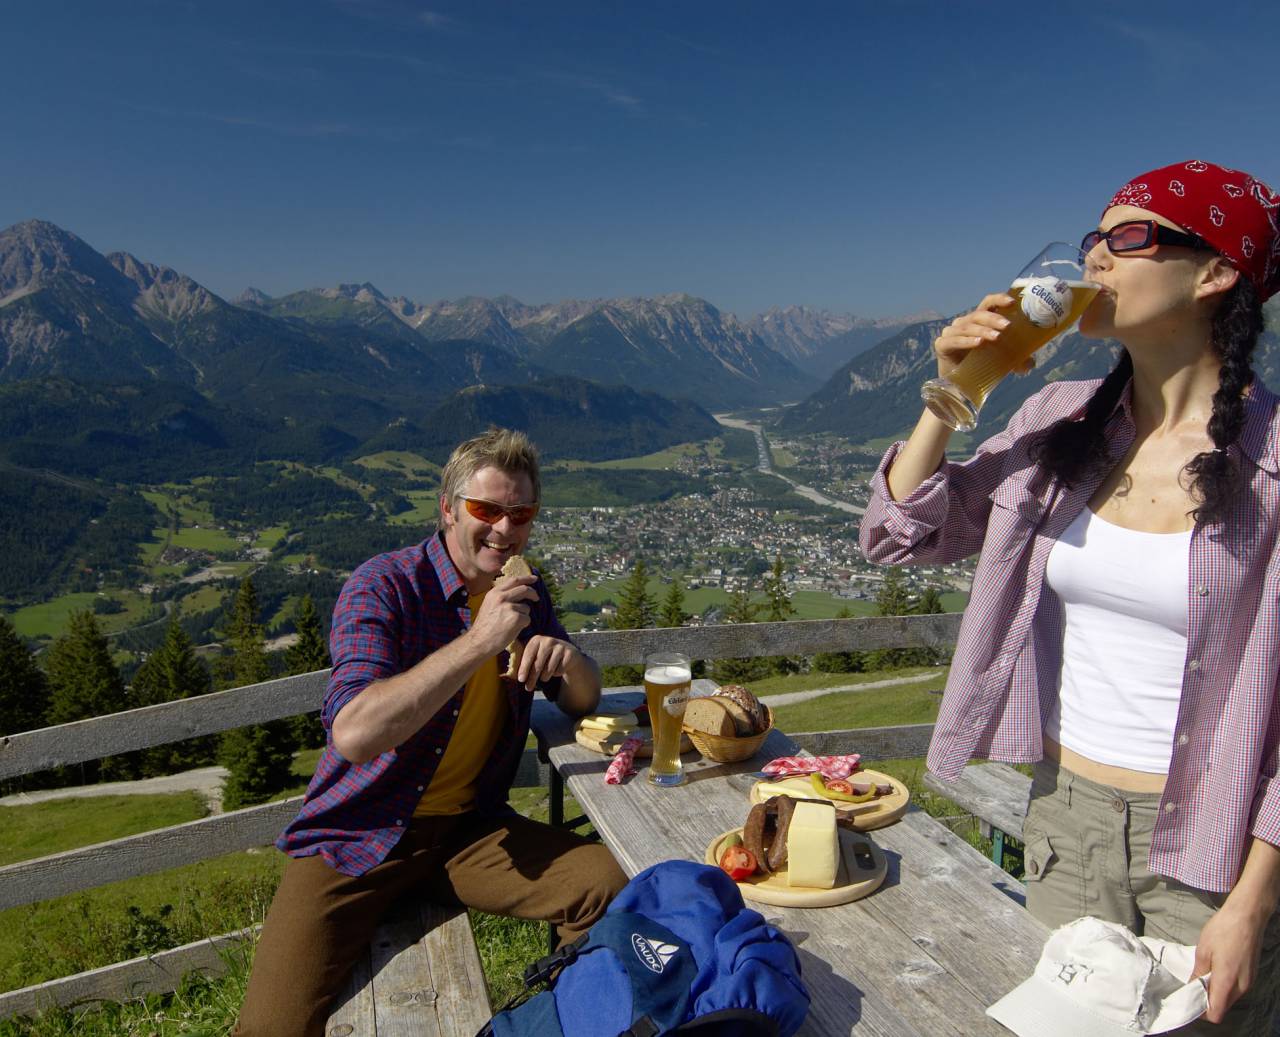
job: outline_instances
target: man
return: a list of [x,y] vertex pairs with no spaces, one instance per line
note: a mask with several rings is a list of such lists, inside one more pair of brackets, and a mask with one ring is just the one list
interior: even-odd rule
[[[526,740],[532,691],[536,684],[569,715],[596,708],[601,680],[595,662],[575,648],[554,614],[546,587],[537,576],[495,581],[507,559],[524,551],[540,502],[537,451],[522,433],[493,429],[456,447],[442,474],[439,532],[420,545],[375,557],[351,574],[335,607],[330,640],[333,668],[321,716],[330,735],[300,812],[277,843],[290,857],[262,933],[236,1033],[244,1036],[321,1035],[331,1001],[389,904],[406,889],[496,914],[552,921],[563,944],[595,922],[626,879],[606,847],[515,814],[505,802]],[[509,642],[523,640],[516,680],[503,679]]]

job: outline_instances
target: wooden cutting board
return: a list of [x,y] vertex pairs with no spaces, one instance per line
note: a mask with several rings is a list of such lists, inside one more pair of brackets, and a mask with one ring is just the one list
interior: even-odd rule
[[[611,756],[615,754],[628,734],[634,734],[645,739],[645,743],[635,753],[635,759],[649,759],[652,755],[651,729],[642,727],[627,733],[620,732],[604,733],[596,731],[586,731],[575,725],[575,738],[579,745],[604,755]],[[682,733],[680,749],[681,754],[693,751],[693,746],[687,735]]]
[[[838,818],[861,831],[870,831],[895,822],[905,813],[910,800],[910,794],[906,785],[892,776],[871,770],[860,770],[848,779],[852,782],[870,782],[893,785],[893,792],[862,804],[851,804],[833,800]],[[804,799],[818,799],[823,798],[812,788],[810,776],[804,775],[773,781],[760,781],[753,786],[750,793],[750,802],[756,804],[780,793]]]
[[[838,831],[841,855],[835,886],[830,889],[789,886],[786,868],[767,876],[759,874],[737,882],[742,897],[755,902],[786,907],[826,907],[848,903],[866,896],[878,889],[887,874],[887,861],[883,852],[869,836],[840,824]],[[729,836],[743,833],[740,827],[722,833],[708,844],[704,860],[708,865],[717,866],[724,842]]]

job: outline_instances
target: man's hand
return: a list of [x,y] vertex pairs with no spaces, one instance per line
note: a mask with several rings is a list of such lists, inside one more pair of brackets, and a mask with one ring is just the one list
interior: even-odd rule
[[564,676],[570,666],[581,653],[570,643],[545,635],[538,635],[529,639],[524,646],[516,679],[531,691],[537,683]]
[[1209,974],[1208,997],[1209,1006],[1204,1018],[1213,1023],[1221,1023],[1230,1007],[1254,984],[1267,918],[1258,919],[1256,913],[1237,910],[1228,902],[1214,914],[1204,926],[1196,945],[1193,978]]
[[539,599],[534,587],[536,576],[505,578],[489,590],[473,620],[469,635],[474,642],[483,647],[486,655],[495,655],[504,650],[530,622],[531,604]]

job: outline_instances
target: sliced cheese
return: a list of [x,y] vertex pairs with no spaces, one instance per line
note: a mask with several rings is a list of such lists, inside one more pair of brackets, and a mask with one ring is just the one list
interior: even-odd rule
[[629,713],[620,715],[587,715],[581,719],[579,726],[583,731],[607,734],[630,731],[638,727],[638,720],[634,713]]
[[839,861],[839,844],[834,807],[830,804],[813,801],[799,801],[796,806],[787,835],[787,853],[788,885],[825,889],[832,889],[836,883]]

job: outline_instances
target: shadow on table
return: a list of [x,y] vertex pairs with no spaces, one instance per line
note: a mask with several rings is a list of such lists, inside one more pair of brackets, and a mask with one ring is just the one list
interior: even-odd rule
[[788,936],[796,947],[801,966],[801,975],[811,998],[810,1011],[801,1033],[820,1034],[827,1037],[849,1033],[861,1018],[863,993],[852,982],[834,972],[830,963],[800,946],[809,934],[802,932],[788,932]]

